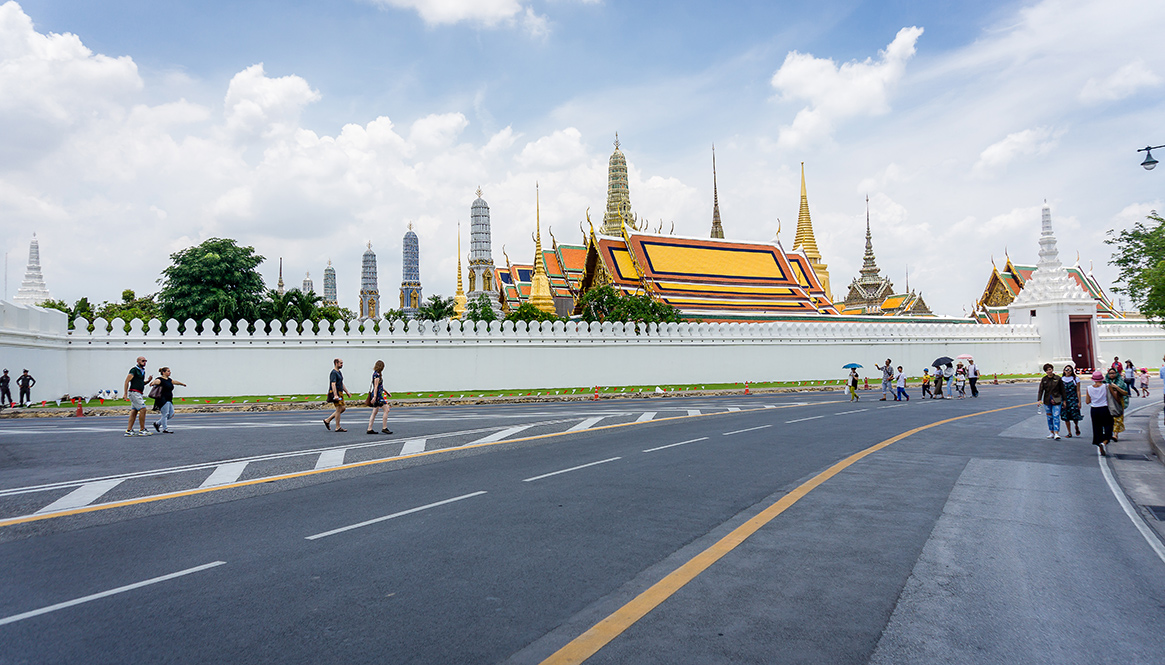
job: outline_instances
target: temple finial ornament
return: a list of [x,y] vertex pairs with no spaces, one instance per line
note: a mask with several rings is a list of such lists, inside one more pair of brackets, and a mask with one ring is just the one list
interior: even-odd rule
[[479,186],[476,190],[476,195],[478,198],[482,197],[483,192],[482,191],[481,187]]
[[620,144],[617,131],[616,130],[615,135],[614,146],[616,150],[618,150],[620,146]]

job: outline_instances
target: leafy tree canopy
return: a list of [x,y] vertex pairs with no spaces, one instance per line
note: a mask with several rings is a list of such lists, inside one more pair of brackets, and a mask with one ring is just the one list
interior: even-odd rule
[[163,271],[163,276],[159,281],[162,287],[158,294],[158,301],[164,316],[182,322],[190,318],[200,323],[203,319],[236,321],[240,319],[255,320],[259,316],[264,290],[263,281],[256,268],[265,258],[256,254],[253,247],[239,247],[233,239],[212,238],[199,245],[185,249],[171,255],[172,264]]
[[609,285],[605,285],[589,289],[580,299],[581,318],[589,322],[598,321],[655,323],[682,322],[683,318],[679,310],[671,305],[654,301],[646,294],[625,294]]
[[455,317],[455,306],[453,297],[445,298],[439,295],[431,295],[422,306],[418,308],[417,319],[422,320],[437,321],[449,319]]
[[1119,268],[1120,272],[1117,285],[1112,288],[1114,292],[1126,294],[1138,310],[1149,319],[1160,322],[1165,320],[1165,219],[1155,213],[1146,216],[1150,223],[1138,222],[1132,228],[1116,233],[1109,231],[1110,237],[1105,242],[1115,247],[1116,251],[1109,263]]
[[490,322],[498,319],[497,313],[493,309],[488,296],[482,294],[475,299],[467,303],[465,319],[469,321],[483,321]]
[[557,315],[545,312],[539,309],[529,302],[525,302],[505,316],[504,320],[513,322],[524,321],[528,322],[539,321],[553,321],[562,320]]

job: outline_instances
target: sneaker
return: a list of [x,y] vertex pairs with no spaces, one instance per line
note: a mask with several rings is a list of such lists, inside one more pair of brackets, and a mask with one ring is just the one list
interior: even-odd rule
[[1046,438],[1048,439],[1052,439],[1054,438],[1054,434],[1050,433],[1049,433]]
[[391,430],[387,429],[382,429],[381,431],[381,435],[382,434],[390,435],[394,433]]
[[144,429],[140,429],[138,432],[138,436],[149,436],[152,434],[151,433]]
[[153,425],[154,429],[159,432],[161,431],[158,422],[154,422]]
[[131,436],[135,436],[132,430],[126,430],[124,436],[131,437]]
[[1061,436],[1057,433],[1054,438],[1056,440],[1061,440]]
[[163,430],[161,430],[161,433],[164,434],[171,434],[175,433],[171,430],[167,429]]

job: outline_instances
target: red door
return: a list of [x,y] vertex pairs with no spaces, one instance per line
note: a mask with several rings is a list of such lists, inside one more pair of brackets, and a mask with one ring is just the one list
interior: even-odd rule
[[1078,317],[1072,316],[1069,321],[1070,329],[1070,343],[1073,362],[1078,369],[1095,368],[1095,360],[1093,352],[1091,317]]

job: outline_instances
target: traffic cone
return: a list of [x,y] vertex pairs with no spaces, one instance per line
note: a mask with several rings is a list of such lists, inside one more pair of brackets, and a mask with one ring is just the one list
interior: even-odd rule
[[745,387],[744,394],[746,395],[750,394],[748,382],[745,382]]
[[864,385],[863,389],[866,390],[870,390],[869,382],[868,381],[868,377],[864,377]]
[[593,402],[598,400],[599,391],[599,387],[597,385],[594,390]]
[[998,375],[996,372],[994,375],[993,385],[998,385]]
[[79,403],[77,403],[77,409],[76,407],[75,417],[84,417],[83,406]]

